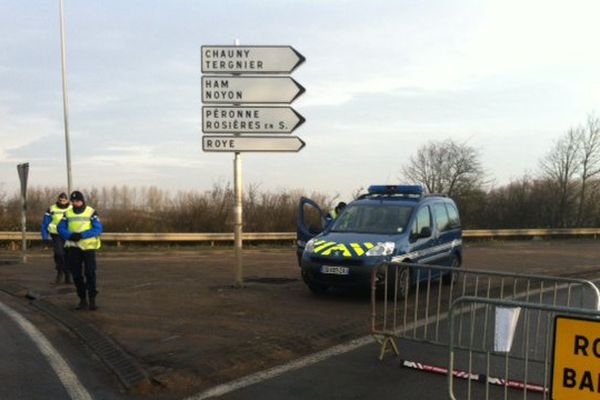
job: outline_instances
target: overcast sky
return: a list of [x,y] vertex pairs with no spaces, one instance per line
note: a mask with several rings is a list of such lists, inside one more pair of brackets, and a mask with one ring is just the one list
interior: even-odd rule
[[[308,59],[292,76],[308,90],[292,106],[308,120],[295,133],[308,144],[299,154],[243,154],[244,184],[260,184],[263,189],[302,188],[347,196],[357,188],[376,183],[396,183],[404,161],[426,141],[453,138],[479,148],[484,166],[498,185],[537,169],[538,160],[568,127],[584,122],[588,113],[600,110],[600,54],[598,50],[600,1],[585,1],[467,1],[211,1],[153,0],[85,1],[65,0],[65,9],[74,185],[80,187],[108,185],[157,186],[167,189],[209,189],[214,183],[232,180],[232,154],[202,153],[200,45],[230,45],[237,37],[242,44],[292,45]],[[30,161],[30,185],[66,185],[66,177],[60,65],[59,0],[0,0],[0,184],[11,192],[19,187],[15,164]]]

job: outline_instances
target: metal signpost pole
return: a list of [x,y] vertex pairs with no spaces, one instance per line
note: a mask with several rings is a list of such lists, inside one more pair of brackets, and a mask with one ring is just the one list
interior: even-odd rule
[[235,269],[235,287],[243,287],[243,274],[242,251],[243,244],[242,240],[243,222],[242,206],[243,204],[242,181],[242,165],[240,152],[235,152],[234,159],[234,195],[235,199],[234,210],[234,235],[235,257],[236,266]]
[[62,79],[63,99],[64,121],[66,153],[68,193],[71,193],[72,187],[71,161],[68,116],[68,102],[67,89],[66,66],[66,56],[64,32],[63,0],[60,0],[60,24],[61,46],[61,61]]
[[[235,287],[243,287],[243,267],[242,252],[243,244],[242,240],[243,222],[243,204],[242,181],[242,165],[240,152],[235,152],[234,159],[234,195],[235,199],[234,210],[234,236],[235,258]],[[239,39],[235,39],[234,44],[235,46],[239,46]]]
[[27,183],[29,167],[29,163],[24,163],[19,165],[18,163],[17,168],[20,181],[21,191],[21,220],[22,242],[22,250],[21,259],[22,263],[27,263],[27,256],[26,252],[27,248],[26,237],[26,218],[27,204],[26,200],[27,188]]

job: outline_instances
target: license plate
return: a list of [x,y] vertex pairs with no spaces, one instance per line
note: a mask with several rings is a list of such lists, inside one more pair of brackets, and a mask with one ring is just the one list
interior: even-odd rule
[[328,266],[324,265],[322,266],[321,267],[321,273],[325,274],[344,275],[348,275],[349,273],[349,268],[347,267],[333,266]]

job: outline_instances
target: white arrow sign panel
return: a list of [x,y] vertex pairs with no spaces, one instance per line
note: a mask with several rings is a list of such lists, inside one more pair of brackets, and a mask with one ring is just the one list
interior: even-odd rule
[[293,136],[247,136],[243,137],[223,136],[213,136],[205,135],[203,138],[203,151],[208,152],[298,152],[306,145],[299,137]]
[[202,102],[207,103],[284,103],[288,104],[292,102],[306,90],[303,87],[290,77],[234,77],[212,76],[202,76]]
[[201,53],[202,73],[250,73],[254,74],[263,73],[290,73],[306,60],[303,56],[290,46],[201,46]]
[[268,133],[287,134],[292,132],[306,120],[291,107],[248,107],[218,106],[210,107],[204,106],[203,109],[202,129],[204,133],[222,133],[226,134],[237,133]]

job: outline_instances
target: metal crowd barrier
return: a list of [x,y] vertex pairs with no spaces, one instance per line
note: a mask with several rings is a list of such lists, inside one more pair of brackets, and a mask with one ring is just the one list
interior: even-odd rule
[[[487,299],[518,299],[531,304],[550,304],[554,306],[575,307],[596,310],[600,309],[600,292],[594,283],[583,279],[522,274],[493,271],[457,268],[408,263],[386,262],[373,269],[371,278],[372,334],[380,344],[380,360],[389,351],[399,354],[396,342],[398,338],[443,345],[447,345],[448,314],[455,299],[466,296],[481,297]],[[458,342],[462,344],[466,334],[459,323]],[[482,332],[484,337],[488,328],[485,324]],[[536,326],[536,332],[540,332],[541,326]],[[412,280],[416,280],[415,284],[411,285]]]
[[[466,296],[454,300],[449,311],[449,331],[447,381],[449,399],[521,399],[534,398],[549,399],[550,395],[553,357],[554,319],[556,314],[593,319],[600,319],[600,311],[594,310],[510,300],[504,300]],[[519,308],[512,346],[499,349],[495,344],[495,332],[496,312],[497,308]],[[460,330],[468,330],[467,341],[460,344]],[[466,384],[454,384],[467,380]],[[492,327],[486,330],[485,326]]]

